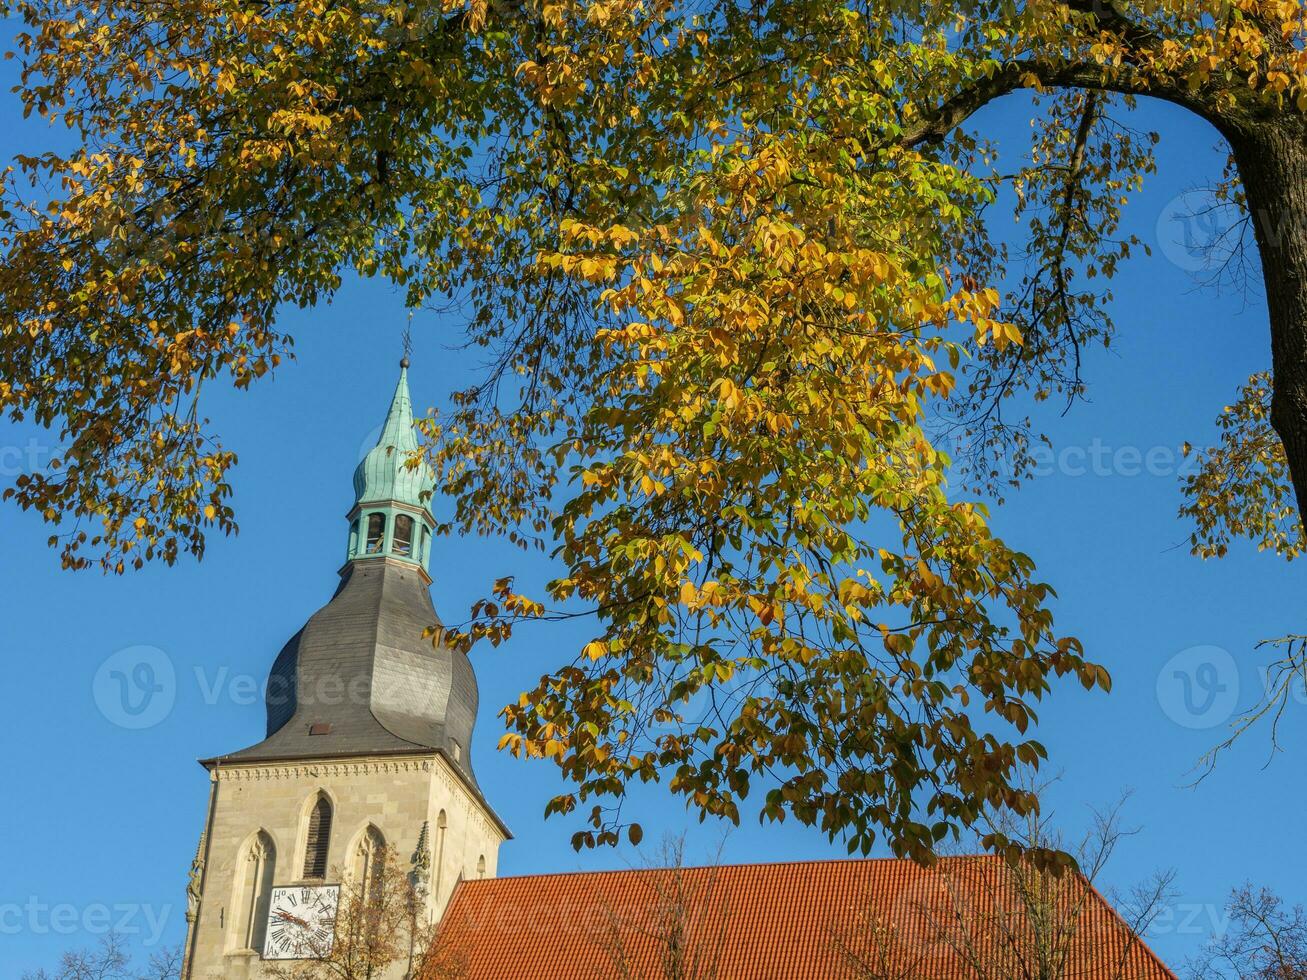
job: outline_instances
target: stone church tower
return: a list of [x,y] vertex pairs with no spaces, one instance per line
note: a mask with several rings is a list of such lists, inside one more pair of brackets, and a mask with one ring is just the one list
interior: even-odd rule
[[[425,494],[434,484],[431,469],[405,465],[417,448],[405,361],[380,439],[354,473],[355,504],[350,512],[347,558],[336,593],[287,643],[272,665],[266,694],[267,735],[247,749],[203,761],[211,777],[208,816],[190,883],[182,980],[263,977],[265,959],[296,959],[295,928],[321,928],[331,917],[342,876],[361,873],[384,846],[419,878],[432,920],[441,915],[459,878],[494,877],[499,845],[511,835],[480,793],[469,756],[478,700],[476,679],[466,655],[423,640],[422,630],[439,623],[428,589],[433,520]],[[282,902],[300,912],[280,912]]]

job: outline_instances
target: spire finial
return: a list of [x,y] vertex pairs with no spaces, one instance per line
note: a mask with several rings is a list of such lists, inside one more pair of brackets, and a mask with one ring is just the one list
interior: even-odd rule
[[411,317],[410,322],[405,328],[402,337],[402,345],[403,355],[400,364],[401,368],[406,370],[410,365],[410,360],[412,352],[411,323]]

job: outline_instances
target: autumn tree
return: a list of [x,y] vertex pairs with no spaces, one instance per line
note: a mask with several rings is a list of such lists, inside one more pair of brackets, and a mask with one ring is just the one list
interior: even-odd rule
[[1018,820],[1007,814],[995,814],[1006,836],[1021,843],[1028,854],[1052,851],[1066,856],[1060,863],[1036,862],[1023,855],[1009,862],[963,854],[944,858],[935,866],[925,884],[897,909],[869,907],[857,929],[834,937],[854,977],[864,980],[927,980],[944,975],[983,980],[1068,980],[1089,975],[1109,980],[1144,980],[1172,976],[1146,947],[1144,935],[1174,899],[1172,872],[1159,872],[1124,891],[1105,887],[1104,872],[1120,842],[1132,833],[1121,822],[1123,800],[1110,808],[1093,811],[1089,828],[1070,840],[1057,829],[1051,812],[1033,813]]
[[108,933],[95,948],[69,951],[62,955],[59,966],[52,972],[42,969],[24,973],[23,980],[176,980],[180,977],[181,957],[179,948],[168,948],[151,953],[145,966],[135,965],[123,937],[115,933]]
[[[977,980],[1065,980],[1082,975],[1085,963],[1093,963],[1095,974],[1107,980],[1139,980],[1143,977],[1166,975],[1145,945],[1144,936],[1174,897],[1172,871],[1159,872],[1124,891],[1106,888],[1103,879],[1106,866],[1126,832],[1122,827],[1120,805],[1093,814],[1092,826],[1077,840],[1069,841],[1051,829],[1051,819],[1041,816],[1026,820],[1026,831],[1013,831],[1025,846],[1065,852],[1076,859],[1073,867],[1055,868],[1038,866],[1023,858],[997,867],[997,887],[992,891],[978,891],[962,870],[957,879],[949,877],[956,865],[944,869],[946,900],[927,912],[938,940],[970,968]],[[1102,906],[1101,889],[1113,911]]]
[[[296,959],[263,964],[269,976],[282,980],[405,980],[418,976],[434,940],[435,928],[429,921],[419,879],[403,867],[390,848],[382,850],[380,857],[361,873],[335,873],[342,884],[337,906],[334,932],[320,940],[315,933],[301,940]],[[438,976],[452,980],[455,974],[421,974],[429,980]]]
[[605,953],[611,980],[719,980],[722,951],[729,935],[730,909],[724,906],[722,890],[717,887],[720,852],[710,865],[689,870],[685,863],[685,837],[665,838],[638,879],[642,893],[620,908],[606,903],[602,910],[601,923],[593,940]]
[[1195,980],[1300,980],[1307,977],[1307,912],[1300,906],[1289,906],[1270,890],[1246,884],[1233,891],[1225,910],[1229,923],[1212,938],[1203,951],[1189,966],[1188,976]]
[[[574,786],[548,808],[585,817],[577,845],[611,842],[629,825],[620,805],[631,782],[661,781],[704,816],[798,818],[866,852],[877,838],[920,860],[995,807],[1026,814],[1036,805],[1014,774],[1045,755],[1030,729],[1059,677],[1106,689],[1110,677],[1054,626],[1045,585],[1028,557],[992,533],[980,491],[996,489],[995,453],[1011,457],[1020,478],[1035,429],[1020,406],[1081,395],[1080,352],[1114,333],[1106,281],[1139,244],[1119,237],[1122,204],[1152,169],[1152,137],[1129,124],[1138,100],[1162,99],[1210,121],[1232,148],[1227,200],[1248,212],[1266,279],[1271,332],[1268,372],[1251,380],[1187,489],[1195,552],[1214,556],[1242,537],[1291,557],[1301,549],[1307,463],[1307,24],[1298,0],[770,0],[687,4],[653,0],[8,0],[26,26],[16,41],[23,104],[71,133],[74,149],[18,158],[5,186],[0,293],[0,411],[53,428],[65,447],[46,470],[22,474],[4,494],[47,519],[66,565],[116,571],[203,550],[207,533],[234,528],[228,473],[234,457],[205,421],[200,394],[219,381],[246,387],[288,353],[277,310],[329,300],[348,274],[387,277],[415,309],[456,297],[467,312],[463,339],[486,350],[491,369],[424,426],[456,529],[554,549],[562,572],[543,595],[523,595],[506,579],[449,642],[500,641],[524,620],[592,614],[594,638],[506,709],[507,749],[553,760]],[[1013,167],[971,122],[979,109],[1020,91],[1003,105],[1034,123]],[[1023,241],[993,238],[984,217],[1002,190],[1013,189]],[[957,461],[969,463],[971,483],[947,479]],[[1018,846],[998,832],[984,842],[999,852]]]

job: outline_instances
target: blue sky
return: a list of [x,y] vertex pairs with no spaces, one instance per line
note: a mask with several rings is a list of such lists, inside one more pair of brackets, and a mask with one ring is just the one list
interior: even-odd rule
[[[61,572],[36,517],[0,508],[0,643],[7,671],[0,692],[4,751],[0,755],[0,972],[14,977],[118,925],[138,947],[181,941],[187,868],[201,829],[208,780],[194,760],[251,744],[261,736],[264,716],[257,690],[280,646],[331,594],[344,549],[353,467],[374,439],[394,383],[406,315],[400,295],[382,282],[349,282],[329,306],[285,313],[283,324],[296,337],[298,359],[244,394],[216,391],[207,412],[241,461],[235,472],[240,535],[212,541],[206,559],[117,578]],[[1305,569],[1241,550],[1219,563],[1190,558],[1178,519],[1178,446],[1211,437],[1213,418],[1247,376],[1269,363],[1263,298],[1198,291],[1176,244],[1175,197],[1219,176],[1223,159],[1214,131],[1174,109],[1149,106],[1137,121],[1163,130],[1159,173],[1131,208],[1128,228],[1159,248],[1124,267],[1116,284],[1119,338],[1087,359],[1090,401],[1047,421],[1056,451],[1040,474],[994,513],[1001,534],[1037,560],[1042,576],[1059,588],[1058,623],[1112,671],[1116,686],[1109,697],[1063,684],[1045,707],[1039,732],[1063,778],[1052,794],[1057,817],[1072,829],[1082,825],[1086,808],[1133,789],[1125,821],[1140,830],[1120,847],[1107,880],[1125,887],[1157,868],[1175,868],[1180,895],[1151,937],[1156,950],[1174,964],[1193,951],[1216,922],[1227,890],[1247,879],[1307,901],[1307,854],[1282,842],[1297,830],[1307,803],[1304,702],[1292,703],[1281,732],[1288,750],[1267,767],[1267,731],[1254,731],[1201,786],[1190,788],[1197,759],[1222,736],[1229,710],[1255,701],[1266,653],[1252,649],[1260,639],[1300,630]],[[567,840],[575,824],[540,818],[545,801],[563,787],[551,766],[496,754],[497,708],[587,637],[585,624],[553,624],[475,655],[483,706],[473,749],[482,790],[517,835],[500,853],[501,874],[620,867],[642,860],[629,850],[573,853]],[[724,827],[697,825],[671,797],[652,790],[636,798],[647,840],[688,829],[690,857],[741,862],[842,856],[845,850],[811,829],[746,822],[721,841]],[[454,538],[434,546],[435,606],[455,622],[500,574],[515,573],[528,585],[554,576],[557,566],[497,541]],[[456,315],[415,315],[412,393],[420,412],[463,384],[475,363],[449,350],[461,327]],[[104,686],[104,671],[124,661],[149,661],[168,690],[142,728],[126,728]],[[47,459],[52,437],[32,429],[0,427],[0,486],[11,481],[20,463]],[[9,95],[0,98],[0,153],[31,152],[49,141],[41,124],[22,125]]]

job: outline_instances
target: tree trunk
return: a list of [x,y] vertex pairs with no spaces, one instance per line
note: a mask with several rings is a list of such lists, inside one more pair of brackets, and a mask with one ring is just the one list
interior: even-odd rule
[[1263,269],[1270,321],[1274,391],[1270,420],[1284,446],[1300,514],[1307,520],[1307,121],[1288,114],[1271,123],[1253,123],[1232,142],[1254,227]]

